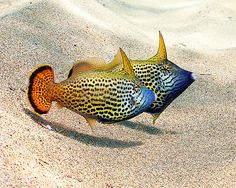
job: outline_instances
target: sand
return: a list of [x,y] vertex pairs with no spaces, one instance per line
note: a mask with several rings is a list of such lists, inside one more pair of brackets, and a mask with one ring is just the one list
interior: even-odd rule
[[[1,64],[0,75],[0,187],[161,187],[235,187],[236,181],[236,45],[236,4],[233,0],[229,1],[212,1],[182,0],[177,3],[173,0],[167,0],[157,3],[153,0],[143,1],[110,1],[106,0],[92,1],[80,1],[76,0],[62,1],[27,1],[7,0],[0,2],[0,60]],[[186,69],[195,72],[199,78],[179,97],[167,108],[153,127],[151,116],[145,113],[128,121],[112,125],[106,125],[98,124],[92,132],[82,117],[66,109],[57,109],[54,105],[47,115],[39,117],[32,113],[26,99],[27,78],[30,71],[39,64],[48,63],[54,66],[56,74],[56,81],[60,81],[66,78],[68,70],[75,60],[98,56],[110,61],[118,48],[122,47],[130,58],[143,59],[155,54],[157,46],[157,33],[160,29],[166,41],[169,60]]]

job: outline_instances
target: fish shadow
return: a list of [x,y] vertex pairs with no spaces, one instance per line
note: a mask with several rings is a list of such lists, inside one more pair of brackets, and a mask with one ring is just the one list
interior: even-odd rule
[[139,141],[125,141],[114,139],[113,139],[106,137],[99,137],[86,134],[77,132],[78,131],[71,130],[68,128],[63,127],[63,125],[55,122],[51,122],[35,114],[28,109],[24,108],[23,109],[23,110],[25,113],[27,115],[34,121],[38,124],[46,128],[46,127],[50,126],[52,129],[52,131],[54,131],[65,136],[73,139],[79,142],[89,145],[97,146],[98,147],[117,148],[126,148],[135,147],[143,145],[143,143]]
[[129,121],[123,121],[118,123],[120,124],[118,125],[124,126],[128,128],[136,130],[142,132],[152,135],[157,135],[168,134],[175,135],[173,134],[178,134],[178,133],[174,131],[164,130],[161,129],[153,126],[142,124],[144,123],[140,123]]

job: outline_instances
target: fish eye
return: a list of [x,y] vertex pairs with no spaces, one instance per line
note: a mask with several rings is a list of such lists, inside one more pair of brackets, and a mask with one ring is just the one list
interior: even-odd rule
[[161,68],[161,73],[162,71],[165,76],[167,74],[170,73],[171,69],[172,68],[170,64],[164,63],[166,64],[163,64]]
[[170,71],[171,67],[169,64],[164,64],[163,66],[163,70],[166,71]]
[[133,89],[137,92],[139,89],[139,85],[138,84],[134,84],[134,85]]
[[142,85],[142,84],[139,80],[135,80],[134,82],[133,89],[137,92],[138,92]]

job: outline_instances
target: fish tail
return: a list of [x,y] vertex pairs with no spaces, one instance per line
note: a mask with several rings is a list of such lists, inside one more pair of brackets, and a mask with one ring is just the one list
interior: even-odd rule
[[52,102],[52,91],[54,84],[54,73],[52,67],[49,65],[40,65],[30,74],[29,78],[29,82],[27,94],[27,97],[30,104],[36,113],[41,114],[46,114],[50,109]]

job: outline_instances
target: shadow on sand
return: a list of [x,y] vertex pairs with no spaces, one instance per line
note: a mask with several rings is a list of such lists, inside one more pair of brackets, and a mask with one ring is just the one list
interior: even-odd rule
[[173,131],[171,131],[163,130],[157,127],[153,126],[146,125],[142,123],[140,123],[129,121],[124,121],[117,123],[122,126],[128,127],[128,128],[143,132],[149,134],[154,135],[171,134],[178,134],[177,132]]
[[33,113],[28,109],[24,108],[23,110],[25,113],[26,114],[31,117],[31,119],[37,123],[37,124],[41,124],[44,127],[50,126],[52,129],[54,131],[82,143],[99,147],[116,148],[126,148],[139,146],[144,144],[143,143],[139,141],[125,141],[113,139],[105,137],[99,137],[86,134],[77,132],[78,131],[71,130],[67,128],[63,127],[64,126],[58,123],[48,121],[41,117]]

